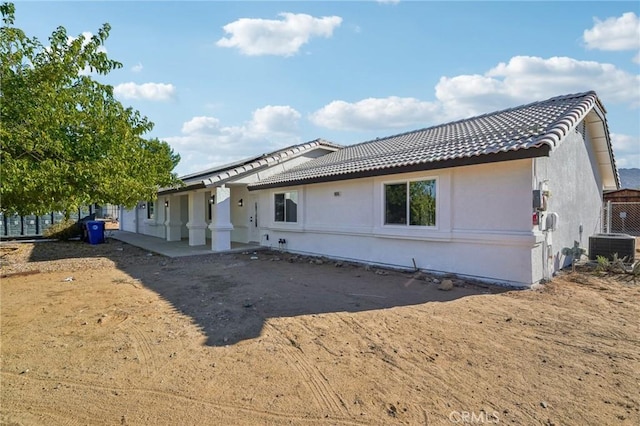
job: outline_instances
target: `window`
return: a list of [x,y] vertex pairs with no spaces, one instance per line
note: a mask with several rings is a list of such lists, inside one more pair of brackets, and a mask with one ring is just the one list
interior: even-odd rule
[[297,191],[293,191],[289,192],[274,194],[275,216],[274,220],[277,222],[297,222],[297,213],[298,195]]
[[154,219],[154,203],[152,202],[147,202],[147,219]]
[[385,208],[385,224],[392,224],[418,226],[435,226],[436,222],[436,179],[431,180],[417,181],[389,184],[384,184]]

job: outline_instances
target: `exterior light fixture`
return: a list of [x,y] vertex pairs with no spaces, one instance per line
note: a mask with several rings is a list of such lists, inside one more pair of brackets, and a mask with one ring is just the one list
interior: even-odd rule
[[211,195],[209,198],[209,204],[214,204],[215,202],[215,195]]
[[243,206],[243,199],[240,199],[237,204],[240,208],[241,207]]
[[169,207],[169,201],[167,200],[165,200],[164,205],[165,207]]

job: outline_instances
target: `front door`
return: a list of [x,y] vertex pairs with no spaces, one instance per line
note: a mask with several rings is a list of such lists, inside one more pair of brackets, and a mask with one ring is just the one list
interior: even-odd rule
[[259,210],[258,205],[258,197],[259,196],[255,195],[250,196],[249,215],[249,242],[260,242],[259,220],[258,213]]

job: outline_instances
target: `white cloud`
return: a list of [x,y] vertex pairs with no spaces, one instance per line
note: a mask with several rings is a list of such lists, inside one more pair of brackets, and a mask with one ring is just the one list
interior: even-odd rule
[[387,98],[369,98],[354,103],[350,103],[340,100],[334,101],[310,115],[310,121],[319,126],[337,130],[367,130],[406,127],[412,125],[424,125],[433,120],[438,108],[435,104],[412,98],[404,98],[392,96]]
[[637,90],[631,89],[640,87],[640,76],[628,73],[610,64],[578,60],[566,57],[554,57],[546,59],[538,57],[516,56],[507,63],[501,63],[481,75],[461,75],[453,77],[442,77],[436,87],[436,97],[442,104],[447,116],[451,118],[459,118],[532,101],[545,99],[556,95],[595,90],[605,102],[624,103],[634,106],[638,106]]
[[376,0],[377,3],[386,4],[397,4],[401,1],[399,0]]
[[301,116],[299,112],[289,106],[269,106],[254,111],[251,123],[251,130],[260,134],[286,134],[295,132],[297,129],[297,124]]
[[137,64],[130,68],[132,72],[137,73],[141,72],[143,70],[143,66],[140,62]]
[[268,55],[291,56],[297,53],[303,44],[308,43],[311,37],[323,37],[328,38],[332,36],[333,30],[341,24],[342,18],[335,16],[330,16],[318,18],[305,14],[280,13],[281,20],[274,20],[243,18],[225,25],[222,29],[231,37],[219,39],[216,44],[221,47],[236,47],[244,54],[249,56]]
[[618,168],[640,168],[640,136],[633,136],[621,134],[611,133],[611,138],[615,159],[616,157],[616,164]]
[[182,160],[179,167],[178,173],[189,173],[224,164],[251,156],[257,155],[300,142],[296,132],[300,113],[289,106],[273,106],[269,105],[254,111],[250,120],[239,126],[222,126],[218,118],[206,116],[194,117],[182,125],[182,135],[163,138],[181,155]]
[[621,70],[610,64],[578,60],[566,57],[545,58],[525,56],[515,56],[505,63],[500,63],[482,74],[460,75],[451,77],[443,76],[435,87],[436,100],[432,102],[414,98],[370,98],[351,103],[336,99],[310,115],[310,119],[315,125],[337,130],[375,130],[417,126],[426,126],[507,108],[560,95],[595,90],[605,104],[614,103],[626,104],[632,107],[640,106],[637,94],[640,87],[640,77]]
[[594,17],[594,26],[590,29],[584,31],[583,38],[588,48],[612,51],[629,50],[640,49],[640,18],[633,12],[628,12],[619,17],[610,17],[603,21]]
[[172,99],[176,93],[176,89],[172,84],[158,83],[150,83],[138,84],[131,82],[116,85],[114,89],[114,94],[118,97],[125,99],[139,99],[157,101],[164,101]]
[[219,130],[219,121],[217,118],[204,116],[197,116],[199,117],[194,117],[189,121],[184,123],[182,127],[182,132],[186,134],[192,134],[196,135],[207,134],[216,134]]

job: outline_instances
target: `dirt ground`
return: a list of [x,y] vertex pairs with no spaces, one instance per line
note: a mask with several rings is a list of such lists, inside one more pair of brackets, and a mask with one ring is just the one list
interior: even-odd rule
[[574,425],[639,425],[640,419],[640,283],[588,272],[566,273],[540,289],[517,292],[455,280],[452,291],[440,291],[434,277],[269,252],[201,256],[176,259],[165,258],[116,241],[94,246],[79,242],[0,244],[2,270],[0,301],[1,315],[0,422],[6,425],[79,424],[117,425],[376,424],[446,425],[457,424]]

